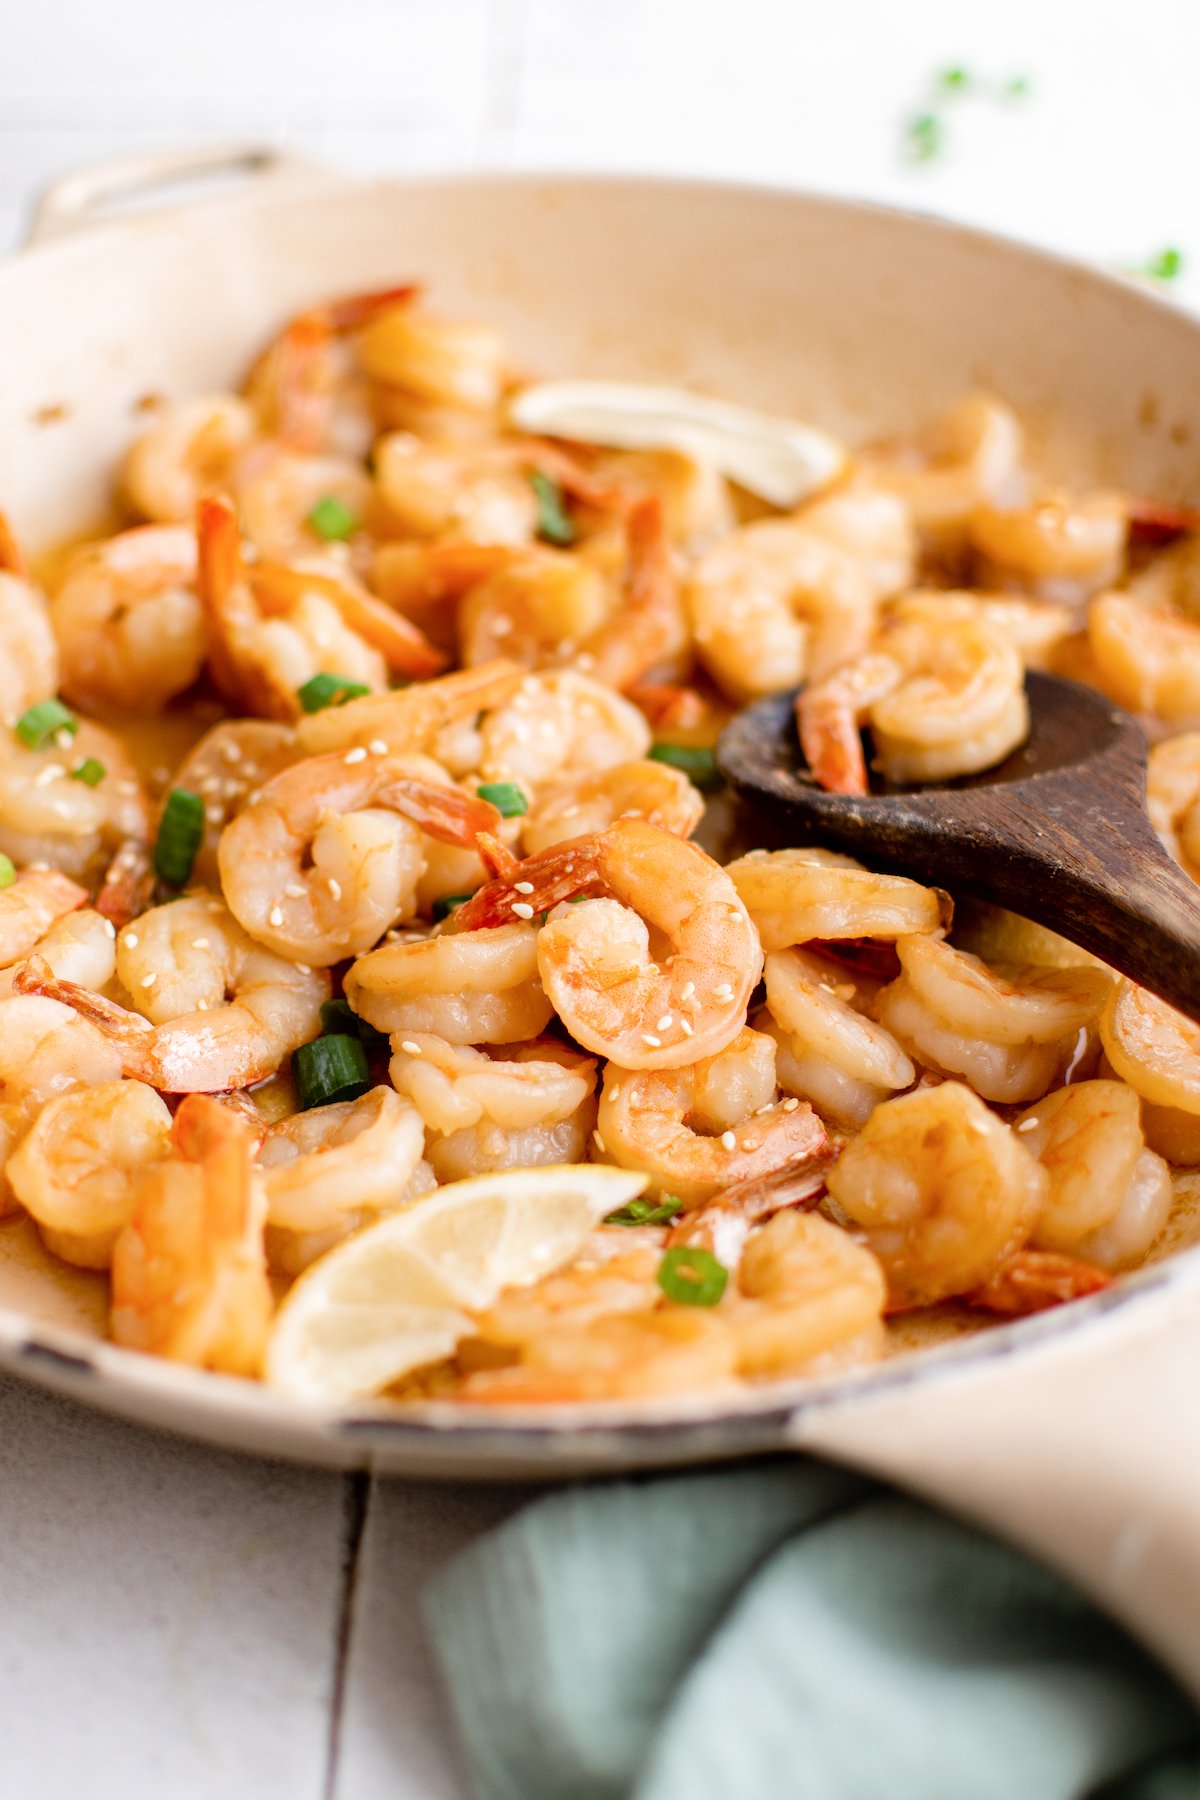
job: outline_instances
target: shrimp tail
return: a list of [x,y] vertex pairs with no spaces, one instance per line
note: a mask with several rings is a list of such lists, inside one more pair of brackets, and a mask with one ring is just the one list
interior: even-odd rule
[[1153,548],[1167,544],[1181,537],[1200,531],[1200,509],[1172,505],[1132,495],[1126,498],[1127,531],[1130,544]]
[[640,709],[653,729],[696,730],[707,722],[712,710],[709,701],[693,687],[665,683],[636,682],[626,690],[626,697]]
[[532,913],[521,912],[519,917],[545,912],[561,902],[595,891],[601,880],[599,857],[600,836],[573,839],[515,863],[509,872],[477,889],[475,895],[452,915],[455,932],[513,923],[515,906],[529,907]]
[[198,501],[196,519],[198,557],[196,590],[210,625],[209,663],[216,683],[229,700],[252,713],[290,723],[299,715],[299,704],[294,695],[280,688],[254,652],[251,641],[257,624],[257,611],[246,576],[237,514],[232,503],[226,496],[206,495]]
[[1094,1265],[1069,1256],[1051,1252],[1023,1250],[1008,1258],[988,1281],[965,1296],[967,1305],[1008,1317],[1021,1317],[1103,1291],[1112,1285],[1112,1275]]
[[489,832],[479,832],[476,838],[476,846],[481,860],[491,879],[497,881],[511,881],[520,866],[520,860],[504,843]]
[[150,902],[154,880],[152,861],[148,847],[131,840],[121,846],[110,861],[95,900],[95,910],[110,921],[118,931],[146,910]]
[[638,499],[627,512],[626,527],[628,561],[623,604],[610,624],[603,627],[587,644],[597,677],[624,691],[638,683],[649,670],[669,656],[684,634],[680,583],[660,497],[647,495]]
[[425,680],[445,672],[448,658],[432,644],[418,626],[348,577],[340,577],[275,563],[259,563],[250,574],[251,590],[264,613],[285,613],[306,593],[318,593],[336,607],[346,626],[379,651],[393,673],[415,680]]
[[491,803],[464,793],[459,789],[404,776],[389,784],[379,795],[380,803],[415,823],[428,835],[441,842],[463,847],[473,847],[479,834],[494,834],[499,828],[501,815]]
[[80,1016],[95,1026],[118,1052],[124,1074],[157,1086],[158,1066],[152,1047],[154,1029],[148,1021],[77,983],[55,977],[47,962],[41,957],[33,956],[14,974],[13,987],[15,993],[40,995],[68,1005]]
[[18,539],[6,514],[0,510],[0,570],[22,578],[27,575],[27,564]]
[[698,1246],[714,1251],[727,1268],[736,1266],[752,1228],[782,1210],[807,1211],[814,1209],[826,1193],[826,1178],[840,1153],[843,1141],[829,1137],[820,1118],[811,1110],[812,1146],[808,1153],[794,1154],[788,1161],[766,1175],[738,1182],[712,1196],[698,1207],[687,1212],[667,1231],[666,1246]]
[[814,778],[827,792],[864,797],[868,792],[867,772],[859,724],[852,712],[822,704],[819,697],[812,697],[806,689],[797,698],[795,710],[802,751]]

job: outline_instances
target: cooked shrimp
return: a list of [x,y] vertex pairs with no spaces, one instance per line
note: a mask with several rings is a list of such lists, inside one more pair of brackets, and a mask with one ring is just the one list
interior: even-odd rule
[[13,725],[31,706],[55,695],[60,684],[58,651],[45,600],[39,588],[30,581],[22,552],[6,516],[0,511],[0,725]]
[[1200,732],[1188,732],[1166,740],[1150,749],[1147,784],[1147,808],[1153,825],[1166,849],[1194,879],[1200,880]]
[[687,597],[697,649],[709,672],[724,690],[739,701],[796,687],[805,677],[821,679],[834,667],[866,649],[882,601],[911,583],[914,572],[914,543],[906,509],[887,494],[851,491],[825,497],[789,518],[758,521],[719,541],[700,559],[689,578]]
[[542,983],[563,1023],[584,1047],[630,1070],[673,1068],[716,1054],[738,1034],[745,1022],[746,1005],[763,967],[758,937],[737,891],[723,870],[698,847],[640,820],[622,819],[601,833],[564,844],[519,865],[521,879],[490,882],[456,914],[457,930],[533,914],[575,896],[598,890],[604,896],[557,914],[539,933],[537,955]]
[[527,674],[514,694],[485,715],[479,730],[479,771],[486,781],[511,780],[532,796],[549,782],[596,773],[631,760],[643,758],[651,746],[651,733],[641,711],[605,684],[573,669]]
[[603,572],[577,555],[539,545],[531,545],[507,558],[502,566],[468,591],[458,608],[458,645],[462,663],[469,668],[501,656],[509,657],[530,669],[570,659],[600,631],[615,602]]
[[[69,1008],[39,996],[19,994],[0,999],[0,1169],[41,1108],[61,1094],[118,1079],[122,1071],[118,1057],[102,1035]],[[0,1213],[7,1209],[10,1194],[7,1179],[0,1174]]]
[[738,1181],[693,1208],[680,1213],[666,1231],[667,1247],[698,1246],[712,1251],[726,1268],[737,1268],[752,1229],[782,1209],[809,1209],[817,1204],[826,1191],[826,1177],[841,1149],[841,1142],[830,1139],[824,1148],[796,1164],[785,1164],[756,1179]]
[[118,1344],[196,1366],[247,1376],[257,1374],[273,1305],[262,1246],[266,1208],[263,1179],[254,1167],[255,1132],[237,1113],[204,1095],[189,1095],[176,1114],[172,1132],[178,1155],[152,1165],[141,1181],[130,1220],[117,1239],[112,1260],[112,1334]]
[[21,871],[7,888],[0,890],[0,966],[6,966],[28,955],[57,920],[85,905],[88,896],[86,889],[53,869],[37,868]]
[[370,480],[360,463],[347,457],[302,455],[277,442],[261,442],[252,446],[235,464],[225,488],[235,502],[243,534],[263,558],[285,562],[312,554],[325,544],[312,519],[322,501],[334,500],[357,522],[368,512],[371,496]]
[[374,447],[373,458],[377,489],[387,514],[386,523],[417,539],[443,538],[453,545],[527,546],[535,536],[539,515],[538,500],[529,476],[538,472],[559,484],[565,492],[591,506],[611,511],[621,497],[590,475],[577,458],[561,447],[535,439],[514,438],[484,443],[430,442],[404,430],[381,437]]
[[829,967],[795,949],[768,953],[764,969],[768,1009],[776,1029],[778,1081],[787,1092],[809,1099],[824,1117],[841,1126],[860,1128],[878,1102],[911,1085],[917,1077],[913,1063],[889,1031],[854,1008],[833,986]]
[[465,1401],[496,1405],[642,1399],[689,1391],[718,1394],[733,1383],[736,1359],[734,1341],[723,1320],[704,1308],[673,1307],[652,1311],[629,1311],[606,1315],[581,1323],[565,1322],[534,1335],[521,1345],[521,1361],[514,1367],[483,1371],[467,1377],[459,1390]]
[[963,1076],[983,1098],[1002,1103],[1034,1100],[1056,1085],[1081,1050],[1081,1037],[1095,1028],[1113,979],[1100,967],[1043,968],[992,966],[929,935],[898,939],[902,975],[877,996],[878,1018],[913,1057],[943,1074]]
[[14,978],[18,994],[46,994],[71,1006],[112,1044],[124,1073],[168,1093],[210,1092],[245,1087],[274,1073],[294,1050],[320,1033],[320,1005],[330,994],[326,975],[270,954],[243,932],[221,902],[194,895],[170,903],[142,916],[118,936],[118,973],[141,1011],[135,1013],[70,981],[53,977],[45,963],[34,957]]
[[170,786],[198,794],[205,804],[205,830],[194,860],[192,878],[196,885],[214,888],[218,885],[217,853],[220,836],[228,823],[270,779],[300,759],[294,730],[282,723],[253,719],[224,719],[212,727],[190,750],[175,773]]
[[1034,1230],[1047,1192],[1047,1173],[1013,1133],[962,1083],[950,1081],[884,1102],[874,1113],[828,1176],[829,1196],[885,1267],[893,1306],[923,1305],[971,1291],[989,1279]]
[[1022,1317],[1102,1291],[1111,1285],[1112,1277],[1102,1269],[1064,1254],[1033,1250],[1022,1250],[1009,1257],[985,1283],[964,1297],[970,1306],[1008,1317]]
[[1023,432],[1011,409],[986,395],[965,398],[911,439],[882,442],[859,455],[859,465],[867,480],[897,496],[909,507],[925,543],[937,551],[952,551],[961,546],[969,521],[980,506],[1014,507],[1024,499]]
[[235,462],[256,435],[252,409],[232,394],[214,394],[168,403],[128,450],[120,478],[124,496],[138,516],[157,523],[173,524],[191,523],[200,496],[225,485]]
[[1143,1098],[1143,1126],[1149,1146],[1171,1161],[1190,1166],[1200,1163],[1200,1026],[1156,996],[1126,980],[1120,980],[1110,995],[1099,1025],[1105,1055],[1114,1072]]
[[1093,1079],[1047,1094],[1014,1123],[1014,1130],[1047,1171],[1049,1184],[1043,1209],[1031,1241],[1039,1249],[1069,1253],[1108,1268],[1128,1266],[1142,1259],[1164,1224],[1171,1204],[1171,1181],[1165,1161],[1144,1149],[1138,1095],[1123,1083]]
[[1021,661],[1015,649],[986,624],[950,613],[942,617],[937,600],[911,600],[895,611],[875,641],[877,647],[800,694],[797,709],[802,746],[816,780],[833,792],[866,794],[867,778],[859,732],[865,722],[871,727],[878,765],[888,780],[899,783],[941,780],[995,766],[1028,736],[1029,718]]
[[393,306],[380,311],[367,321],[358,342],[359,358],[369,377],[384,386],[392,402],[389,415],[399,424],[407,409],[414,424],[423,422],[426,407],[445,414],[465,413],[493,421],[509,377],[506,347],[498,333],[484,325],[443,319],[410,306]]
[[117,1236],[130,1219],[139,1183],[146,1170],[170,1154],[172,1121],[168,1107],[153,1089],[138,1081],[116,1079],[61,1095],[44,1106],[7,1164],[6,1173],[16,1197],[34,1219],[48,1248],[68,1262],[87,1268],[108,1268]]
[[839,853],[815,849],[791,848],[773,852],[755,851],[731,863],[726,867],[759,933],[764,950],[768,952],[789,948],[813,939],[838,940],[865,938],[891,940],[911,934],[933,932],[950,924],[951,904],[947,894],[902,877],[879,874]]
[[623,693],[654,672],[685,672],[690,635],[663,506],[658,497],[646,497],[633,504],[626,515],[627,561],[617,607],[580,645],[579,663],[595,676]]
[[1108,593],[1093,601],[1088,612],[1087,638],[1097,684],[1115,701],[1135,712],[1153,715],[1169,726],[1179,727],[1200,723],[1200,624],[1166,607],[1145,605],[1126,593]]
[[878,1257],[845,1232],[814,1213],[780,1211],[749,1239],[738,1270],[737,1294],[720,1310],[734,1339],[737,1372],[747,1378],[775,1378],[823,1372],[851,1360],[856,1364],[876,1359],[883,1351],[882,1317],[888,1285]]
[[258,416],[263,433],[306,455],[332,446],[362,456],[369,448],[372,429],[362,380],[343,341],[379,313],[409,304],[419,291],[411,284],[356,295],[314,306],[290,319],[257,360],[247,380],[247,396]]
[[1026,669],[1046,670],[1056,665],[1062,646],[1067,643],[1077,623],[1076,612],[1066,604],[1014,595],[999,595],[963,589],[921,589],[900,597],[887,612],[887,618],[917,615],[936,622],[957,617],[980,624],[1012,646]]
[[[96,991],[102,991],[114,977],[116,961],[115,929],[111,921],[93,908],[66,912],[56,919],[37,940],[27,954],[35,954],[45,962],[55,976],[77,982]],[[22,962],[19,957],[9,966],[0,968],[0,997],[13,993],[16,974]]]
[[153,525],[126,532],[82,548],[70,561],[50,606],[50,620],[58,644],[63,693],[77,705],[100,708],[127,707],[134,696],[146,711],[158,711],[194,683],[204,665],[207,637],[203,610],[195,590],[197,559],[194,533],[183,525]]
[[655,1228],[601,1227],[592,1235],[575,1261],[564,1269],[555,1270],[528,1286],[507,1290],[490,1310],[476,1318],[477,1335],[488,1344],[519,1348],[567,1322],[580,1327],[611,1316],[648,1311],[662,1298],[656,1279],[663,1248],[663,1232]]
[[1114,583],[1123,571],[1127,534],[1127,505],[1123,495],[1099,490],[1081,497],[1049,492],[1030,504],[1006,509],[984,504],[975,510],[969,522],[969,542],[982,561],[989,585],[1011,585],[1040,594],[1044,599],[1077,602]]
[[[149,842],[151,813],[138,769],[118,734],[81,718],[73,734],[64,731],[57,742],[42,749],[29,749],[14,733],[0,730],[0,848],[18,864],[46,863],[73,878],[92,878],[118,848]],[[74,771],[89,762],[98,762],[103,772],[95,787],[73,777]]]
[[735,1183],[753,1181],[774,1171],[806,1164],[825,1148],[826,1131],[809,1106],[777,1098],[773,1040],[746,1028],[722,1050],[687,1067],[631,1071],[610,1062],[606,1070],[598,1118],[598,1147],[620,1166],[647,1171],[654,1190],[676,1196],[688,1208],[694,1207]]
[[388,944],[356,960],[345,979],[346,997],[356,1013],[381,1030],[403,1037],[428,1032],[452,1044],[470,1045],[523,1043],[543,1032],[554,1011],[538,976],[537,933],[532,925],[515,920],[498,928],[437,935],[417,942]]
[[682,838],[689,837],[704,813],[704,798],[681,770],[656,760],[646,759],[618,764],[600,772],[574,778],[543,789],[523,821],[523,843],[527,854],[536,855],[574,837],[600,832],[620,818],[638,818]]
[[439,1180],[450,1181],[493,1169],[585,1160],[594,1118],[595,1062],[547,1039],[491,1054],[421,1032],[394,1036],[390,1072],[394,1087],[414,1103],[428,1130],[426,1157]]
[[415,911],[417,882],[423,872],[422,831],[441,841],[470,847],[477,832],[495,830],[500,818],[494,807],[457,789],[413,777],[402,760],[353,751],[306,759],[276,775],[226,828],[217,852],[222,887],[231,910],[248,933],[281,954],[323,967],[369,949],[389,928]]
[[259,1154],[259,1163],[265,1173],[269,1226],[275,1231],[301,1235],[318,1234],[326,1245],[364,1223],[404,1203],[424,1151],[424,1129],[418,1109],[387,1087],[375,1087],[354,1101],[320,1106],[279,1121],[268,1130]]
[[302,718],[297,728],[297,740],[305,755],[364,747],[378,753],[378,745],[394,755],[428,754],[458,775],[478,768],[482,754],[478,715],[505,705],[527,679],[518,665],[499,660],[470,670],[463,670],[396,692],[361,697]]

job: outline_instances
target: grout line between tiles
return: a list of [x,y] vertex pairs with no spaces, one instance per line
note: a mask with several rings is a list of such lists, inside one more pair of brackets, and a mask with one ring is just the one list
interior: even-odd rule
[[353,1632],[358,1570],[374,1482],[370,1473],[352,1470],[343,1476],[343,1501],[340,1604],[335,1632],[333,1674],[330,1698],[326,1760],[321,1800],[336,1800],[339,1757],[348,1665]]

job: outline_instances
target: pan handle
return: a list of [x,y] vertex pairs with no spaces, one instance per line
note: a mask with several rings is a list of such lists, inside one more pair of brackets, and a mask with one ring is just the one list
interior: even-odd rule
[[1164,1283],[1022,1350],[1000,1343],[955,1366],[897,1367],[892,1387],[824,1411],[796,1415],[792,1435],[794,1443],[887,1479],[970,1519],[1021,1546],[1064,1575],[1129,1628],[1200,1700],[1200,1359],[1200,1251],[1163,1266]]
[[147,152],[90,165],[59,178],[42,191],[35,203],[26,243],[35,244],[102,221],[115,203],[151,196],[157,191],[208,183],[222,177],[243,175],[256,180],[316,175],[316,166],[266,143],[220,143],[173,150]]

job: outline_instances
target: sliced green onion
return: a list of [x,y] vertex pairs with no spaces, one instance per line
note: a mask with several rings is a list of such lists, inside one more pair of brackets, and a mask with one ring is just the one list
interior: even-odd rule
[[1003,86],[1003,97],[1014,100],[1020,100],[1028,97],[1032,89],[1032,80],[1027,74],[1016,74],[1008,79]]
[[354,512],[338,496],[327,494],[319,498],[307,516],[307,522],[318,536],[327,541],[346,540],[356,528],[359,522]]
[[15,730],[20,741],[32,749],[42,749],[52,742],[60,732],[67,732],[72,738],[78,730],[78,719],[57,697],[34,704],[16,721]]
[[175,788],[168,794],[159,825],[154,854],[154,868],[160,880],[172,887],[182,887],[190,878],[196,855],[204,838],[205,826],[205,807],[201,796],[187,789]]
[[508,818],[525,815],[528,810],[528,802],[520,787],[511,782],[498,782],[480,785],[477,789],[478,796],[496,807],[502,817]]
[[389,1041],[386,1035],[378,1030],[356,1014],[344,998],[335,998],[323,1002],[320,1009],[323,1033],[337,1035],[357,1035],[368,1053],[381,1053],[389,1047]]
[[720,779],[716,764],[715,753],[712,748],[675,745],[668,743],[655,743],[648,753],[650,758],[681,770],[698,787],[705,788],[715,786]]
[[16,870],[13,862],[7,854],[0,852],[0,890],[12,886],[16,878]]
[[1183,271],[1185,260],[1182,252],[1178,248],[1167,246],[1158,252],[1141,265],[1131,266],[1126,272],[1162,282],[1169,282],[1178,278]]
[[536,470],[531,472],[529,479],[536,498],[538,515],[537,532],[539,537],[549,543],[562,547],[574,544],[577,536],[576,528],[566,508],[563,492],[558,483],[542,472]]
[[710,1251],[698,1246],[678,1246],[664,1252],[657,1276],[658,1284],[668,1299],[682,1305],[713,1306],[720,1301],[728,1282],[728,1271]]
[[352,1100],[367,1092],[370,1086],[369,1070],[363,1044],[357,1036],[336,1033],[323,1036],[296,1049],[291,1058],[292,1072],[301,1109]]
[[474,897],[472,893],[458,893],[439,897],[433,902],[432,915],[435,922],[444,921],[450,913]]
[[332,706],[345,704],[349,700],[368,695],[371,690],[364,684],[333,673],[322,672],[312,677],[297,690],[297,696],[305,713],[314,713]]
[[945,137],[942,121],[936,114],[926,113],[914,117],[905,125],[904,142],[907,154],[911,160],[921,162],[931,161],[941,154],[945,146]]
[[604,1223],[608,1225],[627,1226],[656,1225],[666,1224],[678,1214],[682,1207],[682,1201],[675,1195],[664,1195],[658,1203],[641,1198],[636,1199],[606,1217]]
[[72,778],[82,782],[88,786],[94,788],[104,779],[106,772],[105,766],[97,759],[93,757],[87,757],[71,771]]
[[965,68],[956,66],[942,70],[937,77],[937,85],[947,93],[961,93],[972,86],[972,77]]

